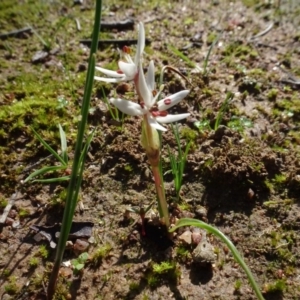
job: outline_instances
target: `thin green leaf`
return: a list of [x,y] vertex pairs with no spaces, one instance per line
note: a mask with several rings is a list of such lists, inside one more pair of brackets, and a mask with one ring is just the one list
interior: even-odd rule
[[214,127],[214,130],[217,130],[220,125],[226,110],[227,110],[228,106],[233,98],[234,96],[235,95],[231,92],[227,92],[225,100],[222,105],[218,112]]
[[81,154],[79,162],[79,165],[80,167],[84,159],[89,148],[91,142],[94,136],[96,128],[92,131],[92,132],[88,137],[84,147]]
[[65,133],[61,125],[59,123],[59,128],[61,143],[61,149],[62,153],[61,157],[62,157],[66,165],[68,163],[67,146],[66,134]]
[[37,176],[40,176],[45,174],[46,173],[61,170],[66,169],[66,166],[61,166],[62,165],[58,166],[50,166],[44,167],[38,170],[37,170],[28,176],[24,181],[24,183],[28,182],[28,181]]
[[174,134],[177,145],[178,151],[177,159],[175,156],[171,151],[169,145],[168,148],[168,152],[171,165],[174,183],[175,188],[177,197],[179,197],[179,194],[181,189],[184,171],[187,155],[190,148],[191,142],[189,142],[186,146],[184,153],[182,153],[182,151],[180,141],[180,137],[178,129],[178,125],[176,124],[177,125],[172,125],[172,130]]
[[38,139],[43,145],[57,160],[61,162],[62,165],[66,165],[65,161],[63,159],[49,144],[45,142],[41,136],[35,131],[33,127],[31,127],[31,128],[35,135]]
[[46,41],[46,40],[42,38],[42,36],[38,34],[38,33],[31,25],[27,24],[31,29],[31,30],[37,37],[44,46],[46,50],[50,50],[51,48],[51,47],[50,43]]
[[106,94],[102,86],[101,86],[104,102],[105,102],[107,106],[111,116],[115,121],[119,121],[119,113],[118,109],[113,110],[111,105],[106,96]]
[[[57,278],[65,248],[71,227],[74,214],[81,185],[85,155],[82,157],[82,148],[89,110],[93,86],[96,60],[96,54],[98,47],[98,41],[101,19],[102,1],[98,0],[96,2],[95,15],[90,52],[88,67],[82,106],[81,109],[81,118],[78,124],[78,131],[71,174],[67,194],[64,212],[60,234],[57,246],[56,255],[52,273],[51,273],[48,284],[47,295],[48,299],[52,299],[54,295]],[[81,164],[80,165],[81,156],[82,158]]]
[[264,300],[264,298],[258,286],[258,285],[254,279],[253,275],[248,267],[242,258],[240,254],[236,248],[230,240],[220,231],[216,228],[202,221],[189,218],[183,218],[178,221],[173,228],[168,231],[173,232],[177,229],[184,226],[193,226],[198,227],[204,229],[209,232],[220,238],[227,246],[230,250],[235,259],[243,269],[245,272],[252,287],[255,292],[256,295],[259,300]]
[[64,177],[53,178],[45,179],[41,179],[33,180],[32,182],[48,183],[60,182],[67,181],[70,179],[70,176],[62,176]]
[[206,76],[207,74],[207,67],[210,55],[213,48],[215,46],[223,32],[221,32],[214,40],[209,48],[208,52],[205,58],[203,66],[203,75]]
[[168,48],[176,55],[184,61],[186,62],[188,66],[192,68],[196,68],[196,64],[193,62],[185,55],[179,50],[170,44],[168,44]]

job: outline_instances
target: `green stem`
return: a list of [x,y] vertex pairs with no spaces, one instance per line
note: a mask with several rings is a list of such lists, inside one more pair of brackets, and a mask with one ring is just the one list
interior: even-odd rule
[[165,197],[162,175],[160,171],[160,143],[158,134],[156,129],[154,129],[149,125],[148,120],[145,114],[142,126],[142,141],[144,147],[146,151],[147,156],[151,166],[154,178],[157,195],[160,217],[163,217],[166,226],[169,227],[169,217],[167,203]]
[[167,204],[165,197],[163,186],[163,182],[161,178],[160,169],[159,171],[159,166],[152,166],[152,170],[154,178],[157,195],[159,203],[159,207],[160,207],[163,218],[166,226],[169,227],[170,223],[169,222],[169,216]]
[[96,0],[96,6],[91,49],[87,74],[82,108],[81,109],[81,119],[78,125],[78,132],[71,175],[70,182],[68,187],[66,203],[62,222],[61,231],[58,242],[55,260],[52,272],[49,281],[47,292],[47,299],[52,300],[54,294],[60,266],[71,227],[81,183],[85,159],[83,159],[80,165],[80,158],[83,146],[84,135],[87,121],[94,79],[95,65],[95,57],[98,46],[99,27],[101,22],[101,14],[102,0]]

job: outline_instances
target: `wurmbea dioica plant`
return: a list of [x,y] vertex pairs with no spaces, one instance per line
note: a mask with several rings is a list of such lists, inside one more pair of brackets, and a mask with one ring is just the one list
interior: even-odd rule
[[95,80],[107,82],[116,82],[133,80],[138,97],[138,103],[119,98],[111,98],[110,102],[114,105],[121,111],[126,114],[133,116],[143,116],[142,127],[141,142],[146,151],[147,156],[152,168],[158,199],[160,213],[166,226],[169,226],[169,221],[168,210],[164,192],[163,183],[159,169],[160,151],[160,142],[157,130],[166,131],[167,129],[160,124],[164,124],[178,121],[188,117],[189,113],[175,115],[169,114],[167,110],[180,102],[189,92],[189,90],[184,90],[158,101],[163,87],[157,92],[155,90],[155,70],[153,61],[150,62],[146,76],[143,71],[142,62],[142,58],[145,42],[145,33],[143,23],[139,23],[139,31],[137,49],[134,62],[129,54],[131,49],[124,47],[122,52],[127,62],[119,61],[119,70],[113,71],[97,67],[96,70],[100,71],[108,76],[112,76],[112,78],[108,78],[95,76]]
[[[165,198],[163,186],[163,181],[159,170],[160,150],[160,144],[158,131],[166,131],[167,129],[161,125],[181,120],[189,116],[189,113],[175,115],[169,114],[167,110],[181,101],[189,92],[189,90],[184,90],[161,100],[157,101],[162,91],[162,86],[156,94],[155,87],[155,81],[154,77],[155,73],[154,65],[153,61],[150,62],[146,76],[143,71],[142,64],[142,57],[145,41],[144,28],[142,23],[139,23],[139,32],[137,49],[134,61],[129,57],[130,50],[127,46],[123,48],[123,55],[127,62],[119,61],[119,70],[115,71],[108,70],[98,67],[95,69],[113,78],[109,78],[94,76],[95,80],[107,82],[116,82],[134,80],[135,88],[139,98],[138,103],[119,98],[111,98],[109,101],[124,113],[133,116],[142,116],[142,137],[141,142],[146,151],[153,172],[161,216],[164,220],[166,226],[169,226],[169,221],[167,205]],[[224,242],[225,242],[236,260],[244,270],[255,293],[258,299],[262,300],[264,299],[255,280],[250,270],[245,263],[237,250],[228,238],[216,228],[199,220],[187,219],[180,219],[177,223],[170,231],[171,232],[182,226],[194,226],[202,228],[211,233],[217,236]]]

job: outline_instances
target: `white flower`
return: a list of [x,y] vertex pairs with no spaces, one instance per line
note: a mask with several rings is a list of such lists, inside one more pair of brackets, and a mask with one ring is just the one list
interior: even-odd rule
[[136,52],[135,57],[133,61],[130,55],[130,48],[126,46],[122,48],[122,54],[126,62],[120,60],[118,63],[119,69],[120,70],[114,71],[98,67],[95,69],[112,78],[101,77],[95,76],[94,79],[100,81],[108,82],[111,83],[123,81],[129,81],[134,79],[138,72],[138,65],[140,64],[145,45],[145,34],[144,27],[142,22],[140,22],[138,28],[139,33],[138,34],[138,40]]
[[156,102],[158,98],[161,91],[160,91],[153,97],[153,93],[155,85],[155,81],[154,74],[155,74],[153,61],[151,61],[148,70],[146,79],[142,69],[141,63],[139,66],[139,70],[137,88],[139,96],[141,102],[137,103],[130,101],[118,98],[111,98],[110,101],[113,104],[121,111],[126,114],[133,116],[142,116],[146,114],[149,125],[157,130],[166,131],[167,129],[159,124],[160,123],[164,124],[167,123],[175,122],[188,117],[191,114],[187,113],[181,114],[176,115],[168,114],[167,110],[180,102],[189,92],[189,90],[184,90],[174,94],[161,100]]

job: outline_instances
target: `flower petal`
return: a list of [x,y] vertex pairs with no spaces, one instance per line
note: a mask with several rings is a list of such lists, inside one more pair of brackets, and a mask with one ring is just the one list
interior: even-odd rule
[[146,77],[146,82],[150,91],[153,91],[155,88],[155,73],[154,62],[151,60],[149,65]]
[[140,99],[140,100],[144,102],[145,105],[149,110],[152,106],[152,100],[153,96],[152,95],[152,91],[149,90],[144,74],[142,66],[142,64],[139,64],[138,79],[138,87],[137,87]]
[[119,61],[119,63],[118,64],[120,69],[126,76],[125,80],[132,80],[135,76],[137,72],[137,69],[135,65],[130,63],[122,62],[124,61]]
[[145,34],[144,27],[142,22],[139,22],[138,27],[138,40],[136,52],[134,62],[136,66],[140,63],[141,63],[140,60],[141,60],[145,45]]
[[94,79],[98,81],[101,81],[109,83],[114,83],[122,81],[126,78],[125,77],[124,75],[123,78],[111,78],[101,77],[95,76]]
[[95,69],[99,71],[108,76],[113,77],[120,78],[124,77],[124,74],[121,74],[115,71],[110,70],[99,67],[95,67]]
[[191,114],[189,113],[183,113],[185,114],[180,114],[176,115],[168,114],[167,116],[163,117],[156,117],[156,119],[159,123],[163,123],[162,124],[175,122],[186,118]]
[[161,131],[167,131],[167,129],[159,124],[156,120],[156,118],[154,118],[149,114],[148,113],[147,117],[149,125],[154,128]]
[[140,105],[136,103],[131,101],[118,98],[111,98],[109,101],[113,104],[122,112],[129,115],[134,116],[141,116],[147,113],[147,111],[140,106]]
[[[158,109],[161,111],[167,110],[168,109],[179,103],[184,97],[186,97],[189,92],[189,90],[184,90],[170,96],[163,99],[157,102],[158,106]],[[169,100],[171,101],[168,101]]]

